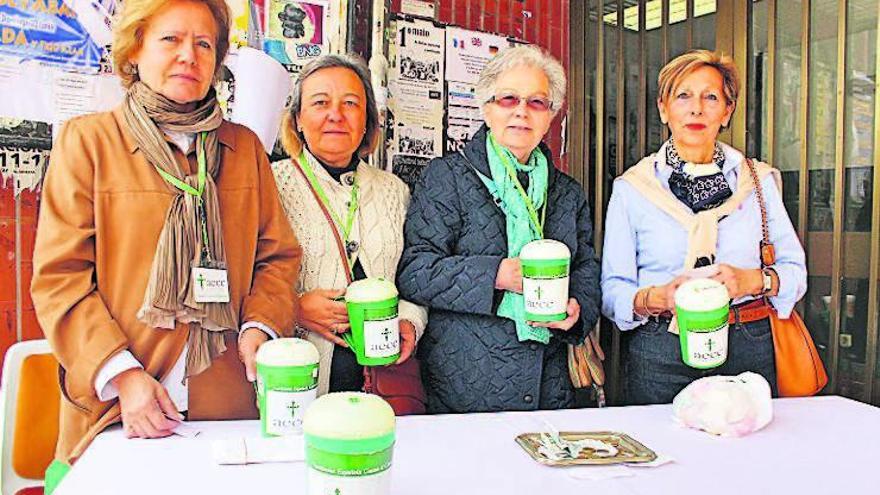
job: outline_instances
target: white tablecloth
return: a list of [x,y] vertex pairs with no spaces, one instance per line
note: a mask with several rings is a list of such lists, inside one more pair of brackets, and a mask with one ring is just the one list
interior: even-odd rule
[[[781,495],[878,493],[878,447],[880,443],[880,409],[836,396],[774,400],[774,420],[766,429],[742,438],[720,438],[674,425],[670,405],[553,411],[408,417],[398,418],[391,493],[427,495],[494,494],[704,494],[719,495],[767,494]],[[211,441],[222,438],[260,435],[257,422],[193,422],[203,433],[195,438],[172,437],[158,440],[126,440],[118,426],[100,434],[56,491],[57,495],[86,494],[230,494],[272,493],[305,494],[305,464],[297,463],[226,466],[215,465],[211,456]],[[635,476],[600,480],[575,479],[569,470],[592,467],[555,468],[538,465],[513,441],[517,434],[545,429],[540,419],[546,419],[561,430],[613,430],[627,433],[658,453],[675,458],[675,463],[655,468],[623,468],[635,471]]]

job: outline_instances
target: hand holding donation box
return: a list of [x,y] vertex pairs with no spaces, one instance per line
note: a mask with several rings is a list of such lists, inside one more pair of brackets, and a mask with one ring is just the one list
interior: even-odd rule
[[675,296],[676,319],[678,324],[682,358],[686,365],[699,369],[710,369],[720,366],[726,362],[728,351],[728,322],[730,303],[729,293],[725,286],[719,282],[706,278],[698,278],[685,282],[676,289]]
[[398,310],[399,299],[397,290],[393,283],[381,278],[368,278],[351,283],[346,291],[345,298],[352,332],[342,335],[356,355],[358,364],[368,366],[381,366],[395,363],[400,354],[400,334]]
[[564,320],[568,316],[567,311],[569,296],[570,251],[564,243],[549,239],[544,239],[531,242],[525,245],[520,253],[523,279],[523,293],[527,320],[535,322],[547,322]]
[[269,341],[261,345],[257,352],[256,360],[257,374],[256,388],[260,414],[261,431],[263,436],[279,436],[296,434],[302,431],[302,423],[305,410],[316,399],[319,355],[315,346],[306,340],[291,338],[282,338]]

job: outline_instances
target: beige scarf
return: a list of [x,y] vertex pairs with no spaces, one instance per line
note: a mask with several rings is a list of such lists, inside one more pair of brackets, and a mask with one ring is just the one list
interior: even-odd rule
[[[736,190],[731,197],[717,207],[695,213],[669,190],[663,187],[655,172],[655,156],[665,156],[665,154],[648,156],[626,171],[620,178],[632,186],[648,200],[683,226],[688,232],[688,247],[683,266],[684,271],[694,268],[696,260],[703,256],[713,260],[716,251],[718,235],[718,221],[735,211],[754,189],[754,184],[747,169],[748,165],[744,157],[738,178]],[[753,161],[760,180],[772,173],[781,191],[781,177],[780,172],[763,162]],[[669,325],[669,332],[678,333],[675,317]]]
[[175,195],[168,210],[156,249],[142,306],[137,313],[138,320],[153,328],[174,329],[176,323],[190,323],[186,361],[186,376],[196,375],[208,368],[214,358],[226,351],[223,331],[238,329],[238,322],[231,303],[200,303],[195,301],[193,282],[191,278],[192,268],[201,264],[209,252],[213,268],[226,268],[219,206],[214,178],[220,169],[220,147],[216,131],[224,120],[213,90],[192,111],[156,93],[141,82],[135,82],[129,89],[124,105],[125,120],[141,151],[152,166],[162,169],[194,188],[198,189],[197,176],[187,174],[177,161],[159,126],[171,131],[197,133],[196,146],[205,150],[207,174],[202,200],[207,229],[207,247],[204,242],[199,217],[198,198],[179,189],[166,181],[167,186]]

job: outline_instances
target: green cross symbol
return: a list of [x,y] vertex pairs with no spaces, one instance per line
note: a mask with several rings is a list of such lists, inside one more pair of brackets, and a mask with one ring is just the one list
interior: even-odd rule
[[291,412],[291,417],[295,419],[296,410],[300,407],[295,401],[291,401],[291,402],[287,407]]
[[341,490],[338,488],[336,488],[334,492],[334,495],[341,495]]
[[714,342],[710,337],[707,341],[707,347],[710,353],[712,351]]
[[197,278],[197,280],[199,284],[202,289],[204,288],[204,283],[205,279],[202,273],[201,275],[201,272]]
[[539,285],[537,288],[536,292],[538,300],[541,300],[543,291],[542,290],[542,286]]

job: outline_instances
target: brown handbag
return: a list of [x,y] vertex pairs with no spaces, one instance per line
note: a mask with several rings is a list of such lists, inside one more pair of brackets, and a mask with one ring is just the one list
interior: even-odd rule
[[595,333],[591,331],[582,344],[574,345],[568,344],[568,365],[570,378],[574,388],[592,388],[598,407],[603,407],[607,404],[604,391],[605,374],[603,364],[605,357]]
[[[364,366],[364,392],[380,396],[389,403],[397,416],[417,414],[424,414],[426,410],[426,396],[421,379],[419,361],[412,355],[403,363],[398,365],[378,366]],[[298,164],[294,165],[308,185],[317,203],[321,209],[333,234],[346,276],[347,283],[350,285],[352,281],[352,272],[349,259],[335,223],[326,207]]]
[[[793,310],[788,319],[780,319],[776,310],[769,311],[774,345],[778,389],[780,397],[799,397],[816,395],[827,384],[828,378],[822,362],[809,331],[798,312]],[[756,197],[762,215],[762,241],[760,245],[762,269],[775,263],[775,249],[770,241],[766,209],[761,184],[752,160],[748,159],[747,164],[755,186]]]

